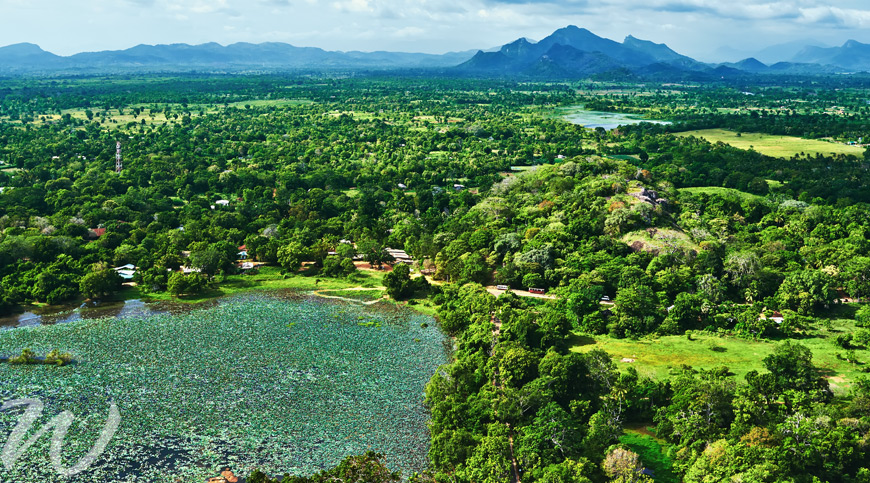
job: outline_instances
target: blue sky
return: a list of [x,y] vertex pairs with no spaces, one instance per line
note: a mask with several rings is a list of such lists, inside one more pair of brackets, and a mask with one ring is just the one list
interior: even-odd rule
[[67,55],[83,51],[122,49],[142,43],[219,43],[276,41],[335,50],[389,50],[439,53],[497,46],[523,36],[538,39],[567,24],[582,26],[602,36],[621,41],[627,35],[666,43],[679,52],[705,60],[714,60],[717,48],[725,44],[747,52],[794,40],[809,39],[836,46],[851,38],[870,43],[870,2],[863,0],[824,2],[813,0],[568,0],[556,1],[490,0],[39,0],[0,0],[0,45],[31,41],[56,54]]

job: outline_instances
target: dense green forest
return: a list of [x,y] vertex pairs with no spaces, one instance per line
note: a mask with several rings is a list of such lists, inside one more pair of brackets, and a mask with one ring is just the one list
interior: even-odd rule
[[[453,362],[436,370],[424,396],[432,413],[430,471],[414,480],[446,482],[574,482],[635,481],[870,482],[870,365],[870,278],[870,161],[862,156],[798,156],[780,159],[674,132],[716,128],[855,142],[870,135],[866,89],[829,80],[778,85],[641,86],[582,83],[549,84],[388,77],[182,76],[168,78],[3,80],[0,89],[0,312],[14,313],[26,306],[125,296],[130,291],[112,268],[134,264],[137,294],[187,295],[218,287],[236,271],[240,246],[251,260],[278,267],[289,277],[354,278],[359,255],[376,267],[391,258],[385,249],[403,249],[431,274],[431,284],[402,268],[383,277],[394,299],[425,298],[437,305],[440,327],[455,339]],[[669,337],[713,341],[694,350],[720,353],[721,366],[695,368],[677,363],[663,378],[607,355],[607,341],[649,342]],[[672,125],[643,124],[611,130],[583,128],[558,118],[556,108],[576,105],[672,120]],[[285,481],[358,481],[357,465],[369,472],[366,481],[395,481],[372,453],[309,480],[286,476]],[[766,344],[768,355],[754,358],[754,369],[737,376],[717,341]],[[496,298],[484,286],[546,289],[551,299],[520,297],[509,292]],[[116,142],[121,144],[123,169],[115,171]],[[641,451],[638,440],[659,449]]]

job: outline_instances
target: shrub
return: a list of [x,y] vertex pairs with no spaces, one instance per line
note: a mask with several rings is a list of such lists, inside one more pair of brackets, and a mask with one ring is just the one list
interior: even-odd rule
[[22,350],[21,355],[14,357],[10,358],[9,361],[10,364],[34,364],[38,362],[36,355],[31,349],[27,348]]
[[54,349],[46,355],[44,363],[47,364],[51,364],[61,366],[69,364],[72,360],[72,355],[68,353],[61,353],[58,349]]
[[870,327],[870,305],[863,305],[857,312],[855,316],[856,322],[857,327]]

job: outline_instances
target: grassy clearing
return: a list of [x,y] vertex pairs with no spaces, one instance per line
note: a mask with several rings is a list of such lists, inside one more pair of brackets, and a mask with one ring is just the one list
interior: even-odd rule
[[797,154],[804,153],[808,155],[820,154],[824,155],[841,154],[863,156],[864,148],[836,143],[817,140],[812,140],[789,136],[780,136],[757,133],[743,133],[739,135],[736,132],[722,129],[703,130],[689,131],[675,134],[682,137],[690,136],[701,137],[711,143],[722,142],[741,149],[753,149],[763,154],[774,157],[789,158]]
[[628,161],[632,163],[639,163],[640,159],[636,156],[632,155],[609,155],[608,158]]
[[[711,187],[701,187],[681,188],[677,190],[681,193],[698,194],[702,194],[724,196],[734,196],[742,199],[751,200],[758,200],[763,198],[763,197],[731,188],[719,187],[709,186]],[[768,182],[769,187],[772,182]],[[783,184],[779,182],[780,187]],[[773,183],[779,183],[777,182],[773,181]]]
[[[328,114],[333,117],[339,117],[343,115],[347,115],[358,121],[365,121],[372,120],[379,117],[375,114],[377,113],[358,111],[334,111]],[[382,116],[381,118],[385,120],[388,118]]]
[[247,106],[257,107],[272,106],[280,107],[283,106],[292,106],[312,104],[314,103],[313,101],[304,99],[268,99],[264,100],[255,100],[234,102],[227,104],[231,107],[243,108]]
[[658,483],[679,483],[680,479],[672,470],[673,462],[667,455],[668,445],[664,442],[655,438],[649,430],[643,425],[635,427],[629,427],[625,428],[625,434],[619,438],[620,443],[624,444],[639,455],[641,461],[644,467],[652,471],[654,476],[654,480]]
[[[764,371],[762,359],[772,353],[779,341],[757,341],[735,337],[696,333],[690,339],[686,336],[664,336],[637,340],[612,338],[607,336],[592,337],[575,334],[573,352],[585,352],[597,348],[607,351],[621,369],[633,366],[642,374],[661,379],[667,378],[671,371],[685,365],[700,369],[708,369],[725,366],[741,381],[747,372],[754,370]],[[870,350],[856,350],[857,357],[863,364],[857,365],[838,359],[837,355],[847,352],[834,343],[837,334],[855,332],[855,322],[850,318],[857,306],[851,304],[834,311],[812,328],[807,336],[791,339],[810,348],[814,357],[814,362],[828,380],[835,393],[842,394],[847,392],[856,378],[865,374],[860,370],[870,364]],[[624,359],[634,359],[632,363],[620,362]]]
[[437,316],[437,312],[438,306],[428,299],[417,299],[404,303],[407,307],[425,315],[433,317],[433,318]]
[[363,290],[351,288],[350,289],[330,290],[318,290],[317,294],[353,300],[361,302],[372,302],[380,299],[384,297],[385,293],[383,290],[377,289],[367,289]]
[[630,246],[638,242],[642,243],[645,250],[650,251],[669,252],[676,249],[684,251],[699,251],[700,249],[685,233],[671,229],[656,228],[652,231],[644,230],[640,230],[628,233],[622,237],[622,241]]

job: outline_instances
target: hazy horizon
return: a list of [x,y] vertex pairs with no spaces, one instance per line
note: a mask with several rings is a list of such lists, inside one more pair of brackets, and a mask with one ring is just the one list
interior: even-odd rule
[[539,39],[570,23],[619,42],[628,35],[668,45],[676,51],[703,60],[717,60],[725,50],[754,53],[769,46],[798,41],[838,46],[850,39],[870,43],[870,9],[857,0],[841,1],[837,7],[814,0],[738,1],[725,6],[714,0],[601,0],[593,3],[586,0],[551,1],[496,0],[443,1],[425,0],[338,0],[325,3],[308,0],[206,0],[82,0],[73,5],[57,0],[0,0],[3,15],[0,21],[0,46],[26,42],[36,44],[49,52],[66,56],[81,52],[125,49],[141,44],[203,43],[214,42],[226,45],[238,42],[285,42],[298,46],[343,51],[390,51],[442,53],[495,47],[522,37]]

